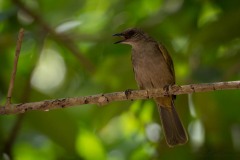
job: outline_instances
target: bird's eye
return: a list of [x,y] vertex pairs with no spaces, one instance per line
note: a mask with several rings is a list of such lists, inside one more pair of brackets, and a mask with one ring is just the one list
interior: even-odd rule
[[132,30],[131,31],[130,30],[128,34],[130,35],[128,36],[133,36],[135,33],[136,32]]
[[135,33],[135,31],[131,30],[128,32],[127,33],[125,37],[127,38],[127,39],[132,37]]

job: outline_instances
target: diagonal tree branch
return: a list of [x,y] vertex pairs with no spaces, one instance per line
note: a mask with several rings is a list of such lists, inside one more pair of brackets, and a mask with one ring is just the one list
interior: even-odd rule
[[24,3],[19,0],[12,0],[14,4],[15,4],[23,11],[34,19],[43,29],[49,33],[50,33],[51,37],[59,43],[60,43],[66,47],[79,61],[86,70],[91,73],[95,71],[95,67],[93,63],[81,53],[80,54],[79,50],[74,42],[66,35],[57,33],[54,29],[47,24],[40,16],[30,9],[25,6]]
[[162,97],[170,95],[174,95],[187,94],[199,92],[207,92],[212,91],[221,90],[240,89],[240,81],[231,81],[227,82],[206,83],[200,84],[193,84],[180,86],[176,85],[171,86],[167,89],[162,88],[149,90],[137,90],[131,91],[126,94],[126,92],[118,92],[102,94],[88,96],[72,98],[64,98],[60,99],[48,100],[37,102],[17,104],[12,104],[10,108],[8,107],[0,107],[0,114],[14,114],[23,113],[27,111],[34,110],[44,110],[46,111],[59,108],[64,108],[78,105],[89,104],[105,105],[111,102],[118,101],[132,100],[141,99],[146,99],[158,97]]

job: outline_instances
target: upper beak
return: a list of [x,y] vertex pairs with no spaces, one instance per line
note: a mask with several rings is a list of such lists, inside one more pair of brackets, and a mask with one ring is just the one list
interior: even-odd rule
[[113,36],[124,36],[124,34],[122,33],[118,33],[116,34],[111,35]]
[[117,44],[123,42],[125,40],[124,36],[124,34],[122,33],[118,33],[111,36],[114,36],[123,37],[124,39],[116,42],[113,44]]

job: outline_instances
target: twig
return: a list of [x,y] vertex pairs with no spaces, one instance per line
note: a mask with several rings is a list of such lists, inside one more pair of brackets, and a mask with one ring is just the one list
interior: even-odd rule
[[202,84],[195,84],[179,86],[175,85],[174,86],[170,86],[168,90],[162,88],[149,90],[136,90],[128,92],[128,95],[125,94],[125,92],[118,92],[103,94],[89,96],[72,98],[66,98],[60,99],[48,100],[37,102],[17,104],[12,104],[13,107],[9,108],[8,107],[4,107],[0,108],[0,114],[14,114],[23,113],[30,110],[44,110],[46,111],[58,108],[62,108],[79,105],[88,104],[96,104],[100,106],[103,105],[116,101],[132,100],[141,99],[145,99],[159,97],[163,97],[167,95],[173,95],[188,94],[198,92],[206,92],[219,90],[240,89],[240,81],[231,81],[227,82],[206,83]]
[[10,82],[8,90],[6,105],[4,106],[8,107],[11,103],[12,92],[13,90],[15,78],[17,70],[17,68],[18,60],[21,48],[21,46],[24,34],[24,30],[22,27],[19,31],[17,42],[17,44],[15,54],[14,64],[12,73]]

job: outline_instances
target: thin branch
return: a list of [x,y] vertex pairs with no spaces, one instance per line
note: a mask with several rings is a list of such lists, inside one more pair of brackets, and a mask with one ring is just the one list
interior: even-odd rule
[[141,99],[146,99],[158,97],[162,97],[170,95],[174,95],[187,94],[199,92],[206,92],[219,90],[240,89],[240,81],[231,81],[227,82],[206,83],[202,84],[195,84],[179,86],[178,85],[170,86],[167,90],[162,88],[157,89],[145,90],[138,90],[130,91],[126,96],[125,92],[118,92],[103,94],[94,95],[82,97],[70,98],[64,98],[60,99],[48,100],[37,102],[17,104],[12,104],[12,107],[8,108],[9,107],[4,107],[0,108],[0,114],[14,114],[23,113],[27,111],[34,110],[44,110],[46,111],[59,108],[64,108],[78,105],[89,104],[105,105],[111,102],[118,101],[132,100]]
[[7,108],[11,103],[12,92],[13,90],[15,78],[17,70],[17,66],[20,52],[21,48],[22,41],[24,36],[24,30],[22,27],[19,31],[17,42],[17,44],[15,54],[14,64],[12,73],[10,82],[8,90],[6,105]]
[[54,29],[47,24],[40,16],[30,9],[25,6],[24,3],[19,0],[12,0],[14,4],[15,4],[23,11],[34,19],[38,24],[42,26],[42,28],[50,34],[52,38],[66,47],[79,61],[82,65],[82,66],[86,68],[86,70],[90,72],[91,73],[95,71],[95,67],[93,63],[81,53],[75,43],[66,35],[57,33]]

